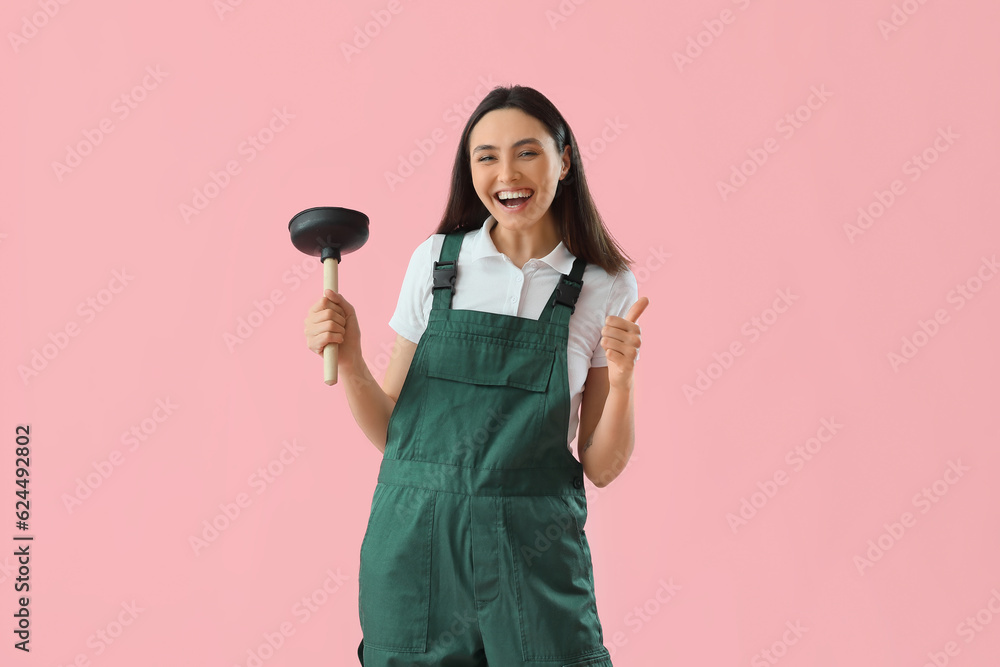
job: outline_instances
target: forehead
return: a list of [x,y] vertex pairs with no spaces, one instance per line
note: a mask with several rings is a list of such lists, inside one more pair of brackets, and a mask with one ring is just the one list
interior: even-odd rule
[[481,118],[473,128],[469,136],[469,144],[470,150],[481,144],[488,144],[502,147],[526,138],[533,138],[545,143],[555,142],[543,123],[536,118],[516,108],[491,110]]

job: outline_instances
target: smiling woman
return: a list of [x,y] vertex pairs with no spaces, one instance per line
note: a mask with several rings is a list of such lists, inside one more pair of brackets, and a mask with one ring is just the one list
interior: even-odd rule
[[545,97],[529,87],[495,87],[471,114],[458,145],[448,203],[438,229],[413,252],[390,324],[399,336],[381,388],[362,357],[357,313],[344,296],[329,290],[309,311],[305,325],[308,347],[319,354],[328,343],[340,343],[339,369],[352,413],[363,432],[384,453],[360,555],[359,612],[364,637],[357,654],[364,666],[414,665],[611,667],[597,608],[590,548],[585,529],[587,514],[585,479],[602,488],[615,479],[627,464],[634,444],[633,373],[641,339],[636,320],[649,301],[637,298],[637,284],[624,255],[605,228],[588,189],[576,141],[565,119]]

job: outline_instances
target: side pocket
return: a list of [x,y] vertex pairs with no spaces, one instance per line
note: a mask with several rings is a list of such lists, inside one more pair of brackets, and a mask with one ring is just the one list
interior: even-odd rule
[[361,550],[363,551],[369,534],[371,531],[371,527],[377,508],[385,494],[386,485],[381,483],[377,483],[373,495],[368,522],[361,546]]
[[561,667],[613,667],[609,652],[605,651],[603,654],[591,657],[578,662],[566,663]]
[[585,496],[567,496],[561,495],[557,497],[561,503],[565,506],[567,511],[573,519],[573,523],[578,538],[583,542],[584,532],[587,516],[587,509]]
[[517,593],[519,621],[524,659],[530,661],[561,661],[572,665],[584,653],[592,660],[595,649],[601,648],[602,632],[595,611],[596,605],[591,577],[587,569],[589,562],[582,547],[575,518],[557,496],[525,496],[508,498],[505,503],[507,510],[506,521],[510,539],[513,577]]
[[361,566],[359,576],[359,611],[364,642],[368,646],[402,652],[422,652],[426,650],[429,618],[431,571],[430,559],[433,542],[433,522],[435,495],[418,488],[383,485],[384,491],[373,503],[373,510],[361,551]]

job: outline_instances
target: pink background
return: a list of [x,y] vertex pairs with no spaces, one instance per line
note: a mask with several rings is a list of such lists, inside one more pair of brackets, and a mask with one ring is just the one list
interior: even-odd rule
[[[1000,527],[997,327],[1000,299],[997,185],[1000,142],[1000,5],[992,1],[791,3],[766,0],[658,4],[609,2],[243,2],[222,13],[211,0],[167,4],[17,0],[3,5],[3,203],[0,240],[3,327],[0,570],[2,665],[255,665],[356,665],[358,555],[381,457],[352,420],[341,388],[323,385],[320,359],[305,348],[301,323],[322,285],[317,261],[295,251],[287,235],[289,217],[308,206],[335,205],[364,210],[371,218],[371,240],[341,266],[341,290],[358,308],[368,363],[381,379],[394,333],[387,326],[410,253],[440,218],[461,124],[492,84],[520,83],[538,88],[561,109],[588,153],[587,174],[607,224],[633,257],[641,294],[650,297],[636,382],[637,442],[629,468],[605,490],[587,484],[599,614],[616,665],[996,665],[1000,659]],[[14,428],[31,425],[31,654],[14,650]],[[226,528],[196,551],[189,541],[214,520]],[[858,227],[859,206],[874,215]],[[266,483],[255,471],[281,470]]]

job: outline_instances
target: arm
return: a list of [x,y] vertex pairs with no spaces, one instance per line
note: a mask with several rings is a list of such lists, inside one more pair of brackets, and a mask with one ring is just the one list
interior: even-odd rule
[[608,362],[608,367],[592,367],[588,373],[581,404],[581,413],[578,440],[578,455],[587,477],[599,488],[606,486],[618,476],[626,466],[634,448],[634,410],[633,379],[634,363],[641,341],[638,326],[635,321],[648,304],[648,299],[644,297],[634,304],[625,318],[609,316],[602,331],[601,345],[605,349]]
[[599,488],[606,486],[624,470],[632,453],[634,445],[634,423],[632,390],[610,390],[607,367],[592,367],[588,373],[581,404],[580,422],[577,447],[578,455],[587,477]]
[[324,296],[310,308],[304,325],[308,348],[322,356],[324,346],[333,343],[340,344],[338,368],[353,417],[367,438],[384,454],[388,424],[417,345],[397,335],[382,388],[373,377],[361,353],[361,333],[354,307],[342,295],[331,290],[325,290]]
[[397,400],[415,351],[417,345],[397,334],[383,386],[379,386],[360,354],[341,359],[339,370],[344,376],[345,391],[350,409],[357,423],[367,438],[384,454],[386,444],[388,422]]

